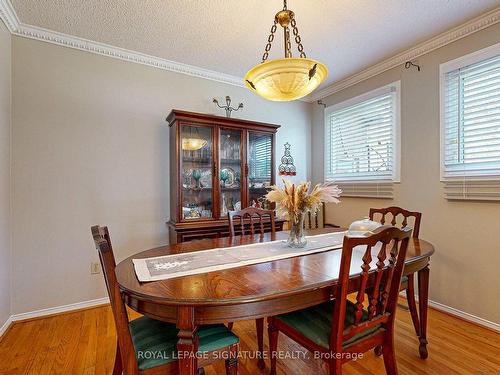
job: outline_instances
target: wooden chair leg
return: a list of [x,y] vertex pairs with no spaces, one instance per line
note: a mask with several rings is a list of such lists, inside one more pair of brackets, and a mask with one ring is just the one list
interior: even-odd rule
[[235,358],[230,358],[226,359],[225,363],[226,371],[226,375],[237,375],[238,369],[238,360],[235,356]]
[[393,332],[394,332],[392,329],[392,334],[388,333],[388,337],[382,348],[383,352],[383,358],[386,371],[387,375],[398,375],[396,360],[394,345]]
[[408,283],[406,291],[407,301],[411,316],[414,327],[417,337],[421,336],[420,335],[420,331],[419,318],[417,310],[416,302],[415,297],[414,278],[414,274],[410,274],[412,275],[408,275]]
[[115,362],[114,361],[113,375],[121,375],[123,371],[121,357],[120,349],[117,341],[116,349]]
[[329,375],[341,375],[342,373],[342,362],[341,360],[333,359],[329,361]]
[[234,322],[229,322],[227,326],[229,330],[233,331],[231,330],[233,330]]
[[263,338],[264,324],[264,318],[259,318],[261,319],[256,319],[256,330],[257,334],[258,350],[258,362],[257,364],[259,369],[263,370],[265,367],[265,362],[263,358],[264,348]]
[[278,336],[279,332],[274,325],[273,322],[272,318],[268,318],[268,331],[269,341],[270,363],[271,361],[270,375],[276,375],[277,355],[276,356],[278,344]]

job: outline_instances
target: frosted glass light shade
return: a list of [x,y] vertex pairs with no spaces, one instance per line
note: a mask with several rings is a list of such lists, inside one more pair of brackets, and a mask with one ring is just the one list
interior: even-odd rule
[[183,138],[182,141],[182,149],[184,150],[195,151],[200,149],[206,145],[208,141],[200,138]]
[[[308,95],[318,87],[328,75],[328,70],[325,65],[312,59],[302,58],[284,58],[273,60],[257,65],[248,72],[245,77],[245,83],[247,87],[262,97],[272,101],[290,101],[298,99]],[[310,78],[310,72],[316,64],[316,73]]]

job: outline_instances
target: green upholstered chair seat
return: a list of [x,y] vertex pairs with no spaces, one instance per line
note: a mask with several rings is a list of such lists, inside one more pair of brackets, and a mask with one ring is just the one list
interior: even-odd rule
[[[141,317],[130,322],[129,326],[136,354],[139,369],[143,370],[167,364],[176,360],[176,345],[178,340],[177,336],[178,330],[174,324],[166,323],[145,317]],[[208,352],[220,349],[235,344],[239,342],[239,338],[223,325],[220,324],[216,325],[207,325],[198,327],[198,352]]]
[[[329,348],[330,342],[330,337],[332,325],[334,302],[326,302],[326,303],[290,313],[276,316],[275,318],[286,324],[306,337],[315,343],[325,348]],[[384,329],[381,324],[359,333],[343,343],[344,348],[349,346],[359,340],[375,334]],[[355,305],[351,302],[347,300],[346,314],[344,322],[344,330],[355,323]],[[366,320],[368,315],[367,311],[363,310],[362,320]]]

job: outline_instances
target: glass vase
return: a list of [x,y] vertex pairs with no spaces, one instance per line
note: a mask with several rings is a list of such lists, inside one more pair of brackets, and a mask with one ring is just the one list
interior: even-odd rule
[[304,232],[304,226],[305,212],[302,212],[296,215],[290,215],[291,218],[290,223],[290,232],[289,237],[287,243],[289,247],[298,248],[302,248],[306,245],[307,241]]

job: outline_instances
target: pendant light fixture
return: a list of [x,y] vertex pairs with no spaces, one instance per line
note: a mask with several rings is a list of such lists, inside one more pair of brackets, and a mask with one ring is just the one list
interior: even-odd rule
[[205,146],[206,146],[208,142],[204,139],[200,137],[199,133],[197,128],[195,126],[195,134],[193,134],[191,125],[189,128],[189,136],[187,137],[183,137],[182,140],[182,149],[188,151],[194,151],[199,150]]
[[[247,87],[262,97],[269,100],[276,101],[290,101],[302,98],[315,90],[328,75],[328,70],[324,64],[306,57],[296,23],[294,12],[287,9],[287,0],[284,0],[284,8],[276,14],[269,38],[262,59],[262,63],[256,66],[249,71],[244,78]],[[269,53],[274,39],[278,24],[284,28],[284,36],[285,58],[268,61]],[[291,43],[290,26],[291,26],[294,37],[300,57],[292,57]]]

